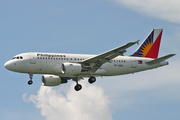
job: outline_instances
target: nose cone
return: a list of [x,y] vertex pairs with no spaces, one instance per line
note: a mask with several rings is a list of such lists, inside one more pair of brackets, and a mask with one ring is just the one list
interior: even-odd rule
[[9,70],[11,70],[11,65],[10,61],[7,61],[4,65],[5,68]]
[[20,62],[15,60],[10,60],[8,61],[4,64],[5,68],[11,71],[17,72],[21,72],[21,71],[23,64],[20,64]]

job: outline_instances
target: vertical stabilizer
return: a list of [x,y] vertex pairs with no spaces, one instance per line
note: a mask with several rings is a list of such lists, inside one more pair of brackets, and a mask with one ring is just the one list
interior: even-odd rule
[[142,57],[153,58],[155,59],[158,58],[159,49],[161,40],[162,33],[163,29],[153,29],[151,33],[149,35],[140,46],[132,56]]

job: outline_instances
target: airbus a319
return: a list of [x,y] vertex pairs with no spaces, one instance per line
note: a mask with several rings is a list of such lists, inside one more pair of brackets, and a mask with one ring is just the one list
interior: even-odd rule
[[163,29],[153,29],[152,31],[139,47],[132,55],[128,56],[123,55],[126,51],[126,49],[137,43],[138,45],[139,41],[131,42],[111,50],[98,55],[78,54],[55,53],[51,53],[33,52],[19,54],[15,56],[11,60],[7,61],[4,65],[6,69],[16,72],[24,73],[28,73],[30,77],[28,83],[30,86],[33,82],[32,80],[33,74],[46,74],[42,76],[42,82],[44,86],[55,86],[66,83],[71,79],[77,83],[74,88],[77,92],[82,89],[82,86],[77,82],[85,77],[89,77],[88,81],[92,84],[96,81],[96,77],[101,76],[113,76],[126,74],[138,72],[164,66],[169,64],[165,60],[175,55],[176,54],[171,54],[158,58],[159,49],[161,40],[162,33]]

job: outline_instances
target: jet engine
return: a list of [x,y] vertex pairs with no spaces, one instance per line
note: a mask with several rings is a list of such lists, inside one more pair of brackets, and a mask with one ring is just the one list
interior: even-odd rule
[[42,78],[42,82],[44,86],[56,86],[61,84],[62,80],[59,76],[53,75],[43,75]]
[[70,74],[75,75],[76,74],[80,74],[82,70],[82,65],[78,63],[63,63],[61,69],[62,67],[62,73],[65,74]]

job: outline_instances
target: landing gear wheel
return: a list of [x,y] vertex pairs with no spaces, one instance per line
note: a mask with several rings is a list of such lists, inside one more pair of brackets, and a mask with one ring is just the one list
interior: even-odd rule
[[30,85],[34,82],[31,80],[29,80],[28,83]]
[[73,88],[77,91],[78,91],[82,89],[82,86],[79,84],[78,84]]
[[92,83],[90,84],[94,83],[96,80],[96,78],[92,76],[88,79],[89,83]]
[[28,72],[30,80],[28,82],[29,86],[30,85],[34,82],[32,80],[33,74],[30,72],[29,74]]

